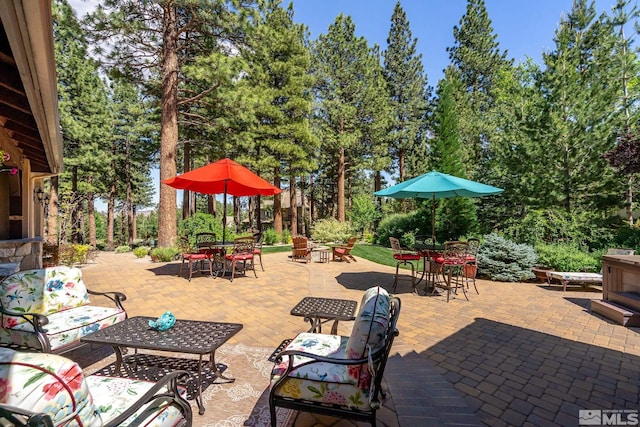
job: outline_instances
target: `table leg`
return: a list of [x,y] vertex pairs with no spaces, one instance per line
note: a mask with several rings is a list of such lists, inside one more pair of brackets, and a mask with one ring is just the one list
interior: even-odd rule
[[119,346],[111,346],[114,350],[116,356],[115,369],[116,372],[120,371],[123,365],[123,357],[122,352]]

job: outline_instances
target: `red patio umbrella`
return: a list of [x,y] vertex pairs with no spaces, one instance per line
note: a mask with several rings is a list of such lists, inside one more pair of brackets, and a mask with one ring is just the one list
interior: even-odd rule
[[257,195],[270,196],[280,193],[281,189],[274,186],[245,167],[230,159],[226,158],[163,181],[161,182],[175,188],[192,191],[204,194],[224,194],[223,242],[225,240],[226,224],[226,198],[227,194],[235,196],[253,196]]

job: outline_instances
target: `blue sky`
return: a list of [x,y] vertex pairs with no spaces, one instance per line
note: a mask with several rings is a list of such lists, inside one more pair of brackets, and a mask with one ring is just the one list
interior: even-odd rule
[[[554,49],[553,39],[555,30],[562,16],[566,16],[571,9],[573,0],[485,0],[485,5],[501,50],[507,50],[509,57],[521,62],[528,56],[538,63],[542,63],[542,53]],[[412,36],[417,39],[417,49],[422,55],[423,64],[429,80],[429,85],[434,86],[442,76],[442,70],[449,64],[449,58],[445,48],[453,46],[453,27],[459,24],[461,18],[466,12],[467,0],[405,0],[400,2],[409,22]],[[321,33],[326,33],[329,26],[340,12],[351,17],[356,26],[356,35],[365,37],[370,45],[377,44],[384,50],[390,27],[390,23],[396,0],[293,0],[295,21],[307,25],[313,40]],[[597,12],[610,12],[616,0],[599,0],[595,3]],[[291,1],[283,0],[283,4],[288,5]]]

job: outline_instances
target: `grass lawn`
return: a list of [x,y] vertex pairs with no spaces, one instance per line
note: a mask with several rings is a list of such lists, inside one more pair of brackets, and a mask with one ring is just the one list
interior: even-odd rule
[[[382,246],[363,243],[357,243],[352,250],[352,254],[357,257],[363,258],[379,264],[395,267],[396,263],[391,249]],[[270,253],[285,252],[291,251],[291,245],[279,245],[277,246],[263,246],[262,251],[266,254]],[[401,268],[410,269],[405,266],[401,266]]]

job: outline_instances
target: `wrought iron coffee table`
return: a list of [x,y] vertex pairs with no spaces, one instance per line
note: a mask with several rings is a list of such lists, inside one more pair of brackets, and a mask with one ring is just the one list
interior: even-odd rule
[[331,298],[305,297],[291,310],[290,315],[304,317],[304,321],[310,322],[311,326],[308,332],[314,332],[321,333],[322,329],[322,324],[332,321],[334,322],[331,331],[333,335],[337,334],[338,321],[351,321],[355,319],[354,315],[357,307],[357,302],[352,300],[337,299]]
[[162,332],[149,328],[149,320],[155,320],[154,318],[140,316],[131,318],[83,337],[81,341],[88,343],[110,345],[114,348],[116,357],[116,373],[123,367],[122,348],[144,349],[157,351],[195,354],[199,355],[197,374],[197,390],[195,398],[199,408],[199,415],[204,414],[205,410],[202,400],[202,375],[206,364],[203,360],[203,356],[209,355],[211,369],[216,376],[232,383],[234,378],[225,377],[219,370],[215,361],[215,351],[243,328],[243,324],[184,320],[178,319],[172,328]]

